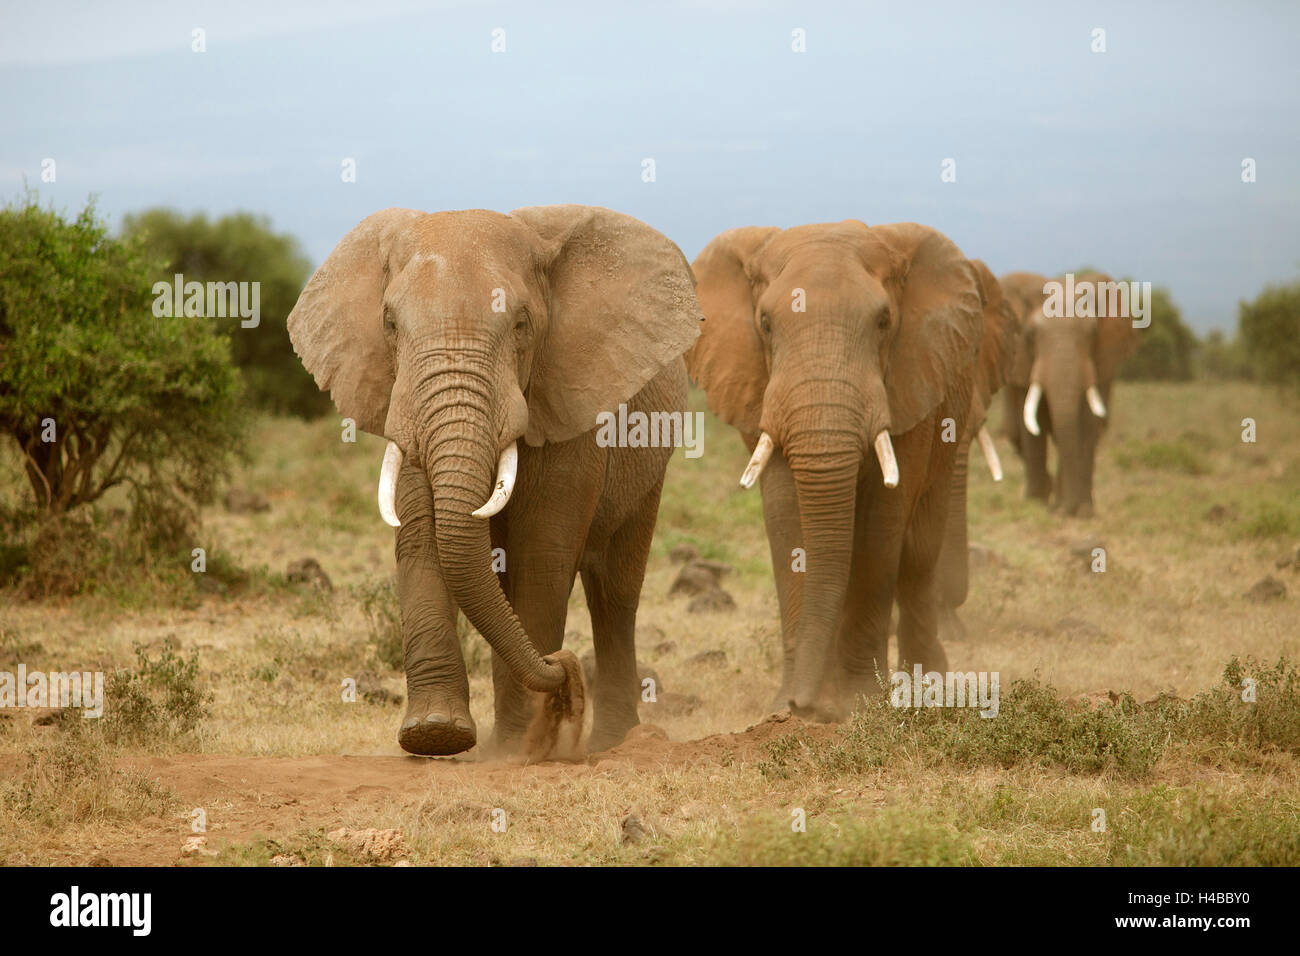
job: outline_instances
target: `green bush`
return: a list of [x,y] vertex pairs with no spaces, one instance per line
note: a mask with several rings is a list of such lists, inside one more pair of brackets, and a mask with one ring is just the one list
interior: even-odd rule
[[197,521],[197,504],[209,500],[243,445],[245,422],[239,399],[239,380],[223,338],[205,322],[153,315],[152,283],[157,272],[138,242],[111,238],[89,204],[72,222],[28,196],[0,210],[0,432],[13,441],[31,489],[33,510],[53,518],[94,502],[119,485],[129,490],[132,520],[144,539],[165,548],[178,548]]
[[1150,326],[1138,330],[1137,351],[1120,366],[1119,377],[1126,380],[1145,381],[1188,381],[1193,376],[1193,361],[1198,344],[1195,334],[1183,321],[1180,310],[1173,302],[1168,290],[1163,288],[1153,288],[1149,305]]
[[256,328],[242,328],[238,317],[209,319],[230,342],[233,358],[243,375],[250,404],[267,411],[313,418],[329,412],[333,404],[319,389],[294,352],[286,329],[286,321],[312,269],[294,237],[273,232],[267,219],[240,211],[211,221],[201,213],[187,217],[175,210],[158,208],[125,217],[124,235],[140,238],[163,264],[155,278],[169,282],[179,273],[188,281],[254,281],[260,283],[260,322]]
[[114,741],[129,741],[133,744],[174,741],[192,734],[209,712],[212,694],[200,688],[198,654],[195,650],[186,658],[179,655],[171,638],[167,638],[157,658],[150,658],[146,647],[136,644],[137,665],[131,669],[118,669],[108,676],[105,687],[105,711],[100,721],[107,738]]
[[1285,384],[1300,388],[1300,280],[1288,284],[1268,286],[1253,302],[1239,303],[1239,334],[1243,348],[1258,371],[1259,378],[1264,381]]

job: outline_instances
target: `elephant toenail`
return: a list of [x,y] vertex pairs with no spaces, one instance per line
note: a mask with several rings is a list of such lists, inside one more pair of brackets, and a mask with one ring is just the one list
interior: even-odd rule
[[408,730],[418,725],[421,721],[421,719],[417,717],[412,717],[407,719],[402,723],[401,728],[403,730]]
[[446,724],[450,722],[448,716],[441,714],[430,714],[425,717],[426,722],[434,724]]
[[453,722],[456,727],[463,730],[471,730],[471,723],[467,718],[461,717],[456,717]]

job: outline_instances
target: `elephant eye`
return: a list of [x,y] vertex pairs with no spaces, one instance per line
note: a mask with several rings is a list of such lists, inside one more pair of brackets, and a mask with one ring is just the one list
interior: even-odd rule
[[386,332],[394,332],[396,327],[395,318],[391,309],[385,306],[383,313],[383,326]]
[[760,320],[759,324],[761,330],[764,335],[770,335],[771,329],[771,322],[770,315],[764,313],[760,315]]
[[516,321],[514,327],[514,331],[519,334],[523,334],[527,332],[529,327],[529,314],[526,309],[522,309],[517,315]]
[[884,332],[888,330],[890,326],[890,317],[887,310],[881,312],[878,317],[876,323],[879,331]]

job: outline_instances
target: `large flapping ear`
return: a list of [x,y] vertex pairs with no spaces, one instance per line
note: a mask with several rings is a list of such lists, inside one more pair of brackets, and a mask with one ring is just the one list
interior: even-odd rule
[[603,208],[577,204],[518,208],[509,214],[528,225],[541,237],[549,286],[547,332],[537,351],[528,388],[529,419],[525,439],[531,445],[565,441],[596,428],[598,413],[615,411],[667,365],[682,355],[697,337],[700,319],[690,268],[678,247],[663,235],[635,218]]
[[890,433],[902,434],[914,427],[942,403],[952,383],[971,373],[982,335],[983,323],[978,281],[972,266],[953,242],[931,228],[913,223],[899,223],[870,227],[870,233],[890,249],[902,270],[885,283],[898,297],[899,326],[891,347],[885,381],[890,411]]
[[747,435],[758,436],[768,375],[762,345],[754,325],[754,295],[745,265],[780,230],[775,227],[741,227],[721,233],[710,242],[692,264],[697,283],[697,292],[704,317],[700,338],[686,356],[689,375],[706,391],[709,408],[721,419]]
[[1042,288],[1047,281],[1046,277],[1036,273],[1016,272],[1003,275],[999,281],[1005,299],[1010,307],[1014,321],[1013,337],[1015,345],[1006,382],[1022,388],[1029,387],[1034,356],[1031,339],[1033,316],[1040,312],[1046,297]]
[[983,331],[976,368],[975,385],[972,396],[973,423],[982,422],[993,396],[1006,381],[1015,357],[1016,344],[1016,323],[1012,307],[1003,294],[1001,286],[982,260],[971,260],[979,284],[983,311]]
[[[1098,303],[1097,309],[1099,316],[1097,322],[1097,332],[1093,347],[1093,360],[1099,386],[1105,388],[1114,380],[1120,364],[1136,350],[1138,342],[1138,331],[1132,327],[1131,305],[1127,311],[1121,308],[1111,314]],[[1075,278],[1076,283],[1085,280],[1095,282],[1100,289],[1101,284],[1114,282],[1109,276],[1101,273],[1086,273]],[[1102,315],[1103,310],[1109,314]]]
[[383,330],[383,294],[390,277],[401,269],[415,247],[410,226],[426,213],[408,209],[390,208],[368,216],[342,239],[306,285],[286,322],[293,348],[322,391],[328,391],[342,416],[354,419],[361,429],[382,436],[395,376]]

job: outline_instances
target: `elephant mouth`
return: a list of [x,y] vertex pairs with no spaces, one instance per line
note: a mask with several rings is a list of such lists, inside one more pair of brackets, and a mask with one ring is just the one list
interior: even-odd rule
[[[473,517],[488,518],[499,513],[511,499],[517,478],[518,458],[517,441],[511,441],[500,454],[492,493],[482,506],[472,512]],[[397,515],[395,497],[397,480],[405,456],[397,442],[389,441],[385,449],[378,486],[378,503],[380,514],[385,523],[394,528],[400,527],[400,521]]]
[[[750,489],[756,483],[775,450],[776,444],[769,432],[763,431],[752,455],[740,479],[741,488]],[[883,428],[876,437],[873,446],[880,464],[883,484],[888,488],[896,488],[899,482],[899,472],[896,458],[888,430]]]

